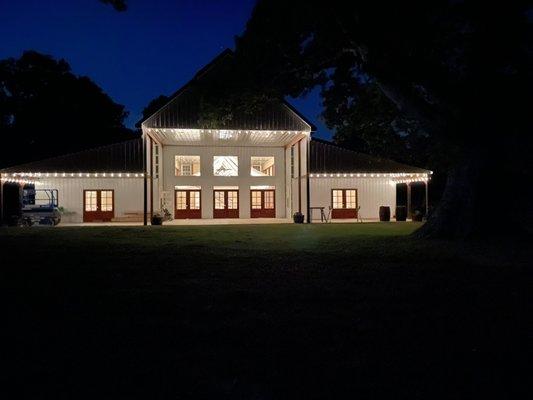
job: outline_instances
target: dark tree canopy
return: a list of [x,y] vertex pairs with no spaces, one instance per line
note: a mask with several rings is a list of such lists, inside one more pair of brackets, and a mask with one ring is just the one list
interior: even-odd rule
[[98,0],[103,3],[111,5],[115,10],[120,12],[128,10],[127,9],[127,4],[125,0]]
[[159,96],[151,100],[146,107],[142,110],[142,119],[135,124],[136,128],[140,129],[142,122],[153,114],[166,104],[170,99],[170,97],[165,95],[159,95]]
[[[492,208],[504,204],[513,209],[522,206],[523,193],[511,197],[492,190],[491,181],[519,177],[522,182],[531,172],[524,161],[529,157],[529,141],[531,93],[531,23],[526,2],[432,1],[391,2],[387,1],[305,1],[259,0],[242,36],[237,38],[237,57],[253,77],[256,85],[275,95],[300,96],[319,84],[323,90],[326,122],[336,129],[339,140],[349,140],[353,133],[361,132],[361,122],[372,120],[374,125],[365,130],[365,135],[375,130],[377,139],[397,140],[388,132],[387,120],[415,121],[416,130],[427,134],[449,166],[449,179],[441,204],[423,229],[431,236],[465,236],[484,231]],[[360,84],[360,76],[367,76],[375,85]],[[516,222],[516,218],[510,214],[505,221]],[[358,141],[365,138],[355,134]]]
[[2,140],[0,159],[2,166],[6,166],[67,153],[132,138],[134,133],[124,126],[124,120],[127,115],[124,106],[117,104],[94,83],[87,77],[73,75],[68,62],[32,51],[27,51],[18,59],[11,58],[0,61],[0,133]]

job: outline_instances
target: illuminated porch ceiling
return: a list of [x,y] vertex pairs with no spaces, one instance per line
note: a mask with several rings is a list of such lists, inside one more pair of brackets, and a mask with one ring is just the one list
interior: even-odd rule
[[271,147],[286,146],[296,141],[309,135],[311,132],[299,131],[280,131],[258,130],[220,130],[198,129],[147,128],[143,130],[155,140],[163,145],[185,145],[208,146],[262,146]]

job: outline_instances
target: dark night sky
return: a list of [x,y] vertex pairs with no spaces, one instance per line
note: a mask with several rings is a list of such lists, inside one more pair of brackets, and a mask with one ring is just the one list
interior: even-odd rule
[[[170,94],[191,78],[193,74],[225,48],[234,48],[234,36],[242,32],[253,7],[255,0],[128,0],[129,7],[127,12],[119,13],[95,0],[0,0],[0,58],[17,57],[25,50],[36,50],[68,61],[74,73],[89,76],[118,103],[124,104],[130,113],[127,123],[130,127],[139,119],[143,108],[151,99],[161,94]],[[331,135],[317,117],[320,112],[320,102],[317,89],[304,99],[289,99],[293,105],[318,126],[318,136],[327,138]]]

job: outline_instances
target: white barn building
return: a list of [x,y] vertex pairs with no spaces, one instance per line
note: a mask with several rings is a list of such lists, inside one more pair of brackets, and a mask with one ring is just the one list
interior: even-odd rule
[[260,218],[291,219],[294,213],[301,212],[309,222],[320,217],[320,211],[333,219],[379,219],[379,206],[389,206],[393,211],[397,203],[397,185],[425,181],[427,202],[427,185],[431,171],[357,153],[313,138],[314,126],[286,102],[270,105],[254,115],[236,115],[223,126],[206,129],[200,121],[198,100],[194,96],[194,87],[199,81],[203,84],[216,77],[216,69],[232,56],[231,51],[225,51],[195,75],[193,79],[173,95],[168,103],[142,123],[142,138],[55,158],[4,169],[0,171],[2,183],[2,212],[5,218],[8,206],[7,193],[15,187],[21,192],[26,185],[34,185],[38,189],[56,190],[58,206],[62,209],[64,222],[123,221],[150,221],[150,215],[167,210],[174,219],[225,218],[255,219]]

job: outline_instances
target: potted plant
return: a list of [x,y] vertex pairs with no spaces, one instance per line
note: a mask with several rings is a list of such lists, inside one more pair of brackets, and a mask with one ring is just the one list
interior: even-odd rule
[[303,223],[304,221],[304,215],[300,212],[295,212],[293,215],[294,224],[295,223]]
[[152,216],[151,221],[151,225],[162,225],[163,221],[163,216],[159,213],[154,213]]

